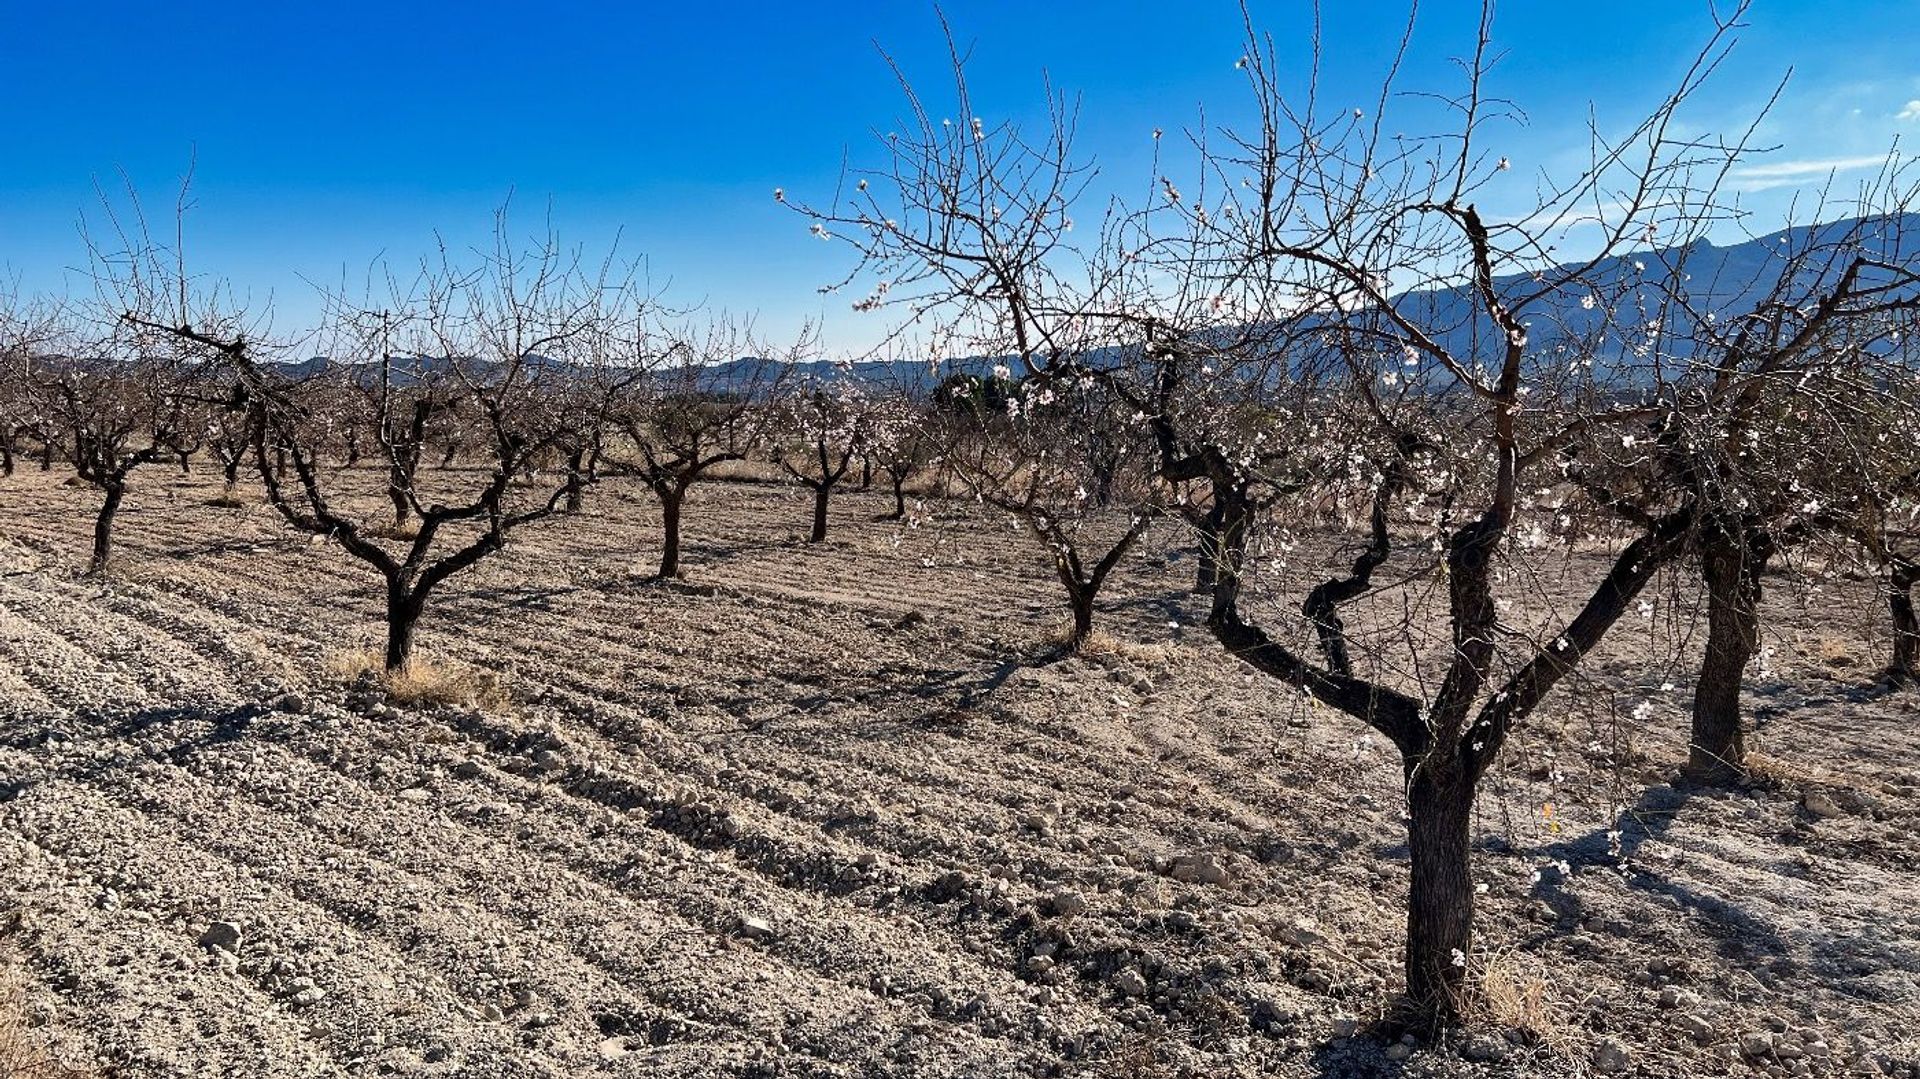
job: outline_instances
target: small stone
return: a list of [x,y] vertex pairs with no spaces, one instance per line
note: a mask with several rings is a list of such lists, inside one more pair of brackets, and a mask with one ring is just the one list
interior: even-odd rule
[[1333,1028],[1333,1038],[1342,1039],[1354,1037],[1357,1033],[1359,1025],[1358,1020],[1353,1018],[1339,1018],[1334,1021]]
[[1697,1044],[1704,1045],[1709,1044],[1713,1039],[1715,1031],[1712,1023],[1697,1014],[1683,1013],[1676,1019],[1676,1026]]
[[1470,1038],[1462,1049],[1462,1056],[1467,1060],[1479,1062],[1501,1062],[1511,1053],[1511,1045],[1503,1038],[1482,1034]]
[[310,702],[304,697],[297,693],[290,692],[280,696],[274,701],[272,706],[274,710],[283,713],[295,715],[303,715],[309,713],[311,709]]
[[539,1029],[555,1025],[559,1020],[555,1013],[542,1011],[532,1014],[528,1019],[526,1025],[529,1029]]
[[1123,996],[1134,997],[1143,996],[1147,991],[1147,983],[1138,970],[1130,967],[1122,970],[1113,977],[1112,984]]
[[627,1038],[623,1036],[608,1037],[600,1042],[597,1047],[599,1056],[605,1061],[611,1061],[627,1055],[630,1051]]
[[1606,1038],[1596,1046],[1593,1056],[1593,1065],[1596,1070],[1604,1074],[1620,1074],[1626,1072],[1631,1064],[1630,1054],[1626,1046],[1616,1038]]
[[774,935],[774,929],[770,922],[762,918],[750,916],[741,918],[740,927],[740,934],[747,939],[764,942],[772,939]]
[[1672,1009],[1690,1007],[1699,1003],[1698,995],[1676,986],[1667,986],[1661,990],[1658,1003],[1661,1008]]
[[412,787],[400,791],[397,796],[399,799],[413,803],[425,803],[431,798],[430,792],[425,787]]
[[316,1004],[327,996],[326,990],[315,986],[309,986],[298,990],[291,995],[290,1000],[296,1006],[305,1007]]
[[1738,1041],[1740,1050],[1743,1055],[1751,1059],[1757,1059],[1769,1056],[1774,1049],[1774,1037],[1769,1031],[1750,1031],[1740,1034]]
[[538,752],[534,758],[536,766],[546,772],[555,772],[564,770],[567,766],[567,759],[563,754],[551,749],[545,749]]
[[1089,904],[1083,895],[1075,891],[1063,889],[1053,892],[1049,898],[1049,907],[1056,915],[1071,916],[1085,912]]
[[1407,1060],[1412,1054],[1413,1050],[1411,1046],[1403,1043],[1396,1043],[1386,1048],[1385,1055],[1388,1060],[1397,1062]]
[[504,1011],[498,1006],[494,1004],[486,1004],[482,1010],[482,1017],[486,1020],[492,1022],[496,1022],[504,1019]]
[[241,928],[236,922],[215,921],[210,923],[199,939],[200,946],[213,948],[231,955],[237,955],[243,935]]
[[1802,797],[1802,807],[1810,815],[1818,819],[1832,819],[1844,816],[1845,812],[1835,800],[1823,791],[1817,790],[1808,790]]
[[1227,871],[1212,857],[1205,855],[1184,855],[1174,860],[1170,868],[1170,874],[1174,879],[1187,883],[1214,885],[1225,884],[1229,879]]

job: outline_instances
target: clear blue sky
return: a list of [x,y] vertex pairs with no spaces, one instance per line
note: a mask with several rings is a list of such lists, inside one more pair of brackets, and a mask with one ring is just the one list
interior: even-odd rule
[[[282,329],[310,319],[318,304],[306,280],[336,282],[384,254],[406,263],[428,249],[435,229],[461,244],[483,237],[507,192],[527,219],[551,206],[565,240],[643,253],[679,300],[760,313],[762,328],[782,334],[809,316],[823,317],[829,345],[852,346],[874,337],[868,319],[813,291],[846,269],[846,250],[808,238],[804,222],[771,201],[773,187],[825,197],[846,153],[858,165],[882,160],[871,133],[898,117],[902,101],[875,43],[929,86],[944,78],[944,47],[932,4],[905,0],[858,4],[460,3],[61,3],[0,0],[0,269],[24,291],[56,291],[85,258],[76,223],[124,169],[152,210],[164,210],[188,161],[198,158],[190,239],[195,266],[274,306]],[[945,7],[961,41],[973,44],[976,109],[992,119],[1036,115],[1045,78],[1081,99],[1081,153],[1135,190],[1155,129],[1191,125],[1203,103],[1216,118],[1242,105],[1239,8],[1232,2],[950,3]],[[1895,135],[1920,136],[1920,11],[1912,0],[1759,0],[1733,59],[1690,115],[1702,129],[1731,127],[1748,117],[1790,66],[1796,75],[1762,137],[1783,144],[1775,174],[1749,177],[1756,198],[1778,200],[1833,162],[1850,169],[1886,152]],[[1507,57],[1495,86],[1529,113],[1530,125],[1501,135],[1516,174],[1578,155],[1586,103],[1623,122],[1658,99],[1709,28],[1705,0],[1507,1],[1495,25]],[[1396,2],[1327,0],[1325,96],[1368,105],[1405,13]],[[1447,59],[1470,50],[1477,4],[1426,0],[1402,87],[1454,87]],[[1286,47],[1305,38],[1312,8],[1299,0],[1254,0],[1254,17]]]

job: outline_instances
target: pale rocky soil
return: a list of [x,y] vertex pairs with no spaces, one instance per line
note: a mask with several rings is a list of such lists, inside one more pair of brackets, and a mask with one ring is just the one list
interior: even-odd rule
[[333,672],[377,634],[377,578],[329,546],[286,533],[265,507],[216,508],[214,483],[152,471],[137,476],[110,578],[78,578],[93,495],[32,471],[0,483],[0,952],[27,984],[27,1022],[109,1074],[137,1076],[1018,1076],[1576,1075],[1623,1065],[1627,1074],[1914,1074],[1920,1015],[1920,704],[1868,689],[1885,637],[1868,586],[1777,583],[1768,613],[1771,671],[1752,677],[1755,744],[1775,762],[1771,786],[1734,793],[1676,790],[1687,676],[1650,659],[1690,631],[1682,586],[1644,626],[1630,626],[1536,717],[1479,803],[1480,964],[1497,992],[1486,1033],[1448,1045],[1384,1046],[1367,1027],[1392,1001],[1406,877],[1396,766],[1377,736],[1237,667],[1196,627],[1180,536],[1169,528],[1111,589],[1102,625],[1126,644],[1086,658],[1040,663],[1057,593],[1023,538],[965,518],[909,531],[877,521],[878,494],[840,500],[829,544],[801,544],[807,503],[792,489],[734,484],[701,489],[688,515],[690,589],[650,586],[655,513],[637,487],[597,488],[583,517],[544,525],[436,599],[422,628],[425,652],[498,671],[509,700],[489,707],[393,710]]

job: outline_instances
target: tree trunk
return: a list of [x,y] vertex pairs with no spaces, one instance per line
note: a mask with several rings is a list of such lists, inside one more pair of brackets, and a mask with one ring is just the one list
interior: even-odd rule
[[860,490],[865,491],[869,490],[871,486],[873,473],[873,466],[871,457],[863,455],[860,485]]
[[190,454],[185,451],[176,451],[176,455],[180,470],[183,475],[191,475]]
[[406,491],[407,476],[404,470],[397,465],[390,466],[387,493],[393,509],[394,519],[394,526],[396,530],[403,528],[409,519],[410,511],[410,504]]
[[1076,650],[1090,637],[1093,624],[1095,588],[1090,586],[1068,591],[1073,621],[1073,625],[1068,643],[1069,649]]
[[0,437],[0,476],[13,476],[15,469],[14,442],[14,435],[10,432]]
[[659,575],[662,580],[676,578],[679,573],[680,545],[680,527],[683,492],[661,493],[663,521],[663,544]]
[[1199,520],[1198,553],[1195,580],[1192,592],[1199,595],[1212,595],[1218,579],[1221,555],[1221,536],[1224,522],[1225,506],[1221,501],[1216,500]]
[[891,475],[894,509],[887,519],[894,520],[904,519],[906,512],[904,493],[905,475],[900,475]]
[[42,440],[42,452],[40,462],[40,471],[51,471],[55,454],[55,444],[53,439],[45,436]]
[[410,663],[413,652],[415,628],[424,608],[425,596],[411,589],[398,579],[390,579],[388,583],[387,614],[388,629],[384,657],[384,669],[390,674],[401,670]]
[[99,573],[105,569],[110,559],[114,521],[125,494],[124,481],[112,480],[104,484],[104,500],[96,518],[91,559],[89,565],[89,573]]
[[1708,640],[1694,698],[1690,752],[1686,773],[1696,780],[1716,784],[1735,783],[1744,777],[1744,742],[1741,724],[1740,695],[1746,667],[1758,648],[1758,606],[1762,591],[1761,576],[1771,552],[1759,532],[1745,537],[1717,529],[1702,537],[1701,566],[1708,599]]
[[284,445],[275,448],[275,478],[283,481],[287,477],[288,461],[288,455]]
[[237,453],[231,458],[226,460],[223,464],[224,481],[228,488],[231,495],[231,489],[237,486],[241,459],[241,455]]
[[1450,1023],[1460,1016],[1468,992],[1474,898],[1470,869],[1469,839],[1474,786],[1458,767],[1439,771],[1433,754],[1422,761],[1408,764],[1408,832],[1411,872],[1405,967],[1408,999],[1439,1022]]
[[569,473],[566,485],[565,512],[569,514],[577,514],[582,511],[585,480],[583,472],[585,465],[585,449],[578,449],[571,454],[568,461]]
[[831,489],[831,485],[823,483],[815,487],[815,494],[811,532],[809,538],[809,542],[817,543],[826,540],[828,522],[827,513]]
[[1888,674],[1895,682],[1903,684],[1920,681],[1920,614],[1917,614],[1913,593],[1916,584],[1920,584],[1920,562],[1895,555],[1889,577],[1889,605],[1893,623],[1893,654]]

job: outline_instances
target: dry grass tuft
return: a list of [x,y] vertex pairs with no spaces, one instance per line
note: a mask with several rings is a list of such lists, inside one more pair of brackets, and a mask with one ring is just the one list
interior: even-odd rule
[[1750,785],[1776,791],[1802,790],[1813,787],[1848,786],[1839,774],[1802,761],[1779,758],[1756,751],[1748,751],[1742,763]]
[[1862,661],[1856,653],[1854,642],[1827,634],[1815,638],[1806,649],[1806,654],[1826,667],[1839,669],[1852,668],[1860,665]]
[[418,537],[420,527],[418,521],[411,518],[402,524],[390,521],[370,529],[371,534],[380,538],[403,541],[412,541]]
[[0,956],[0,1079],[90,1079],[94,1073],[70,1065],[57,1058],[42,1028],[37,1028],[30,1022],[22,979],[13,966],[11,956]]
[[499,674],[455,661],[438,661],[416,657],[399,671],[390,673],[384,670],[384,654],[378,650],[369,649],[335,655],[327,664],[329,675],[350,682],[369,677],[378,683],[392,703],[410,707],[445,705],[497,709],[506,706],[510,698]]
[[[1074,650],[1076,654],[1092,659],[1116,659],[1139,665],[1153,665],[1169,661],[1175,647],[1170,643],[1149,644],[1118,639],[1096,627]],[[1063,648],[1067,647],[1072,638],[1073,626],[1071,619],[1067,619],[1046,633],[1044,640],[1047,645]]]
[[1481,1002],[1490,1025],[1518,1032],[1555,1052],[1571,1054],[1580,1050],[1580,1042],[1568,1020],[1568,1009],[1550,995],[1548,971],[1539,959],[1513,950],[1492,954],[1482,966]]

